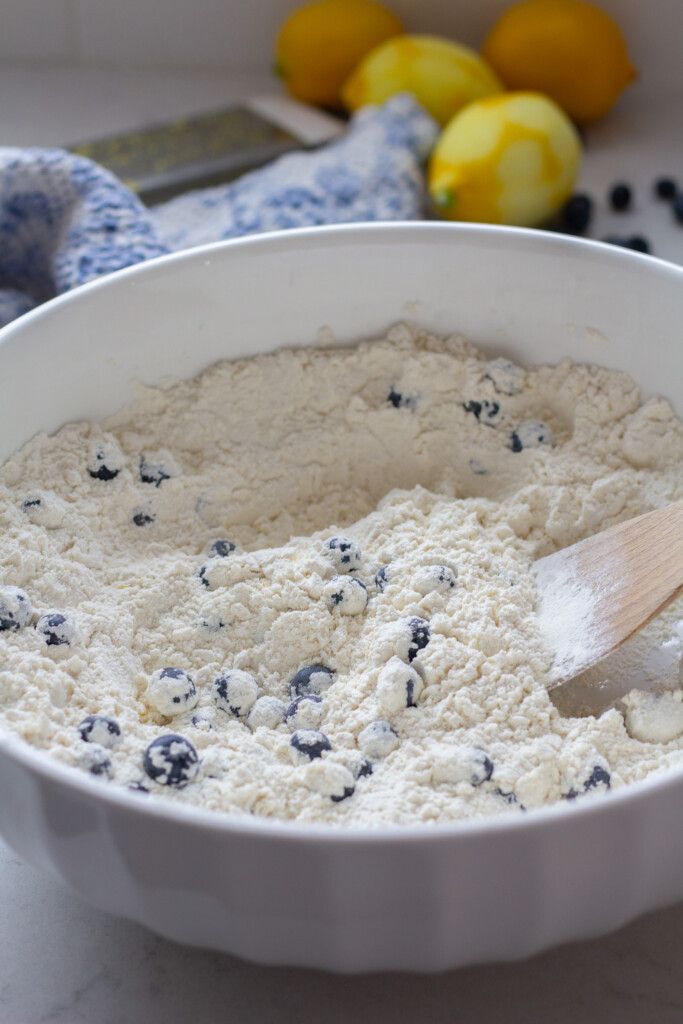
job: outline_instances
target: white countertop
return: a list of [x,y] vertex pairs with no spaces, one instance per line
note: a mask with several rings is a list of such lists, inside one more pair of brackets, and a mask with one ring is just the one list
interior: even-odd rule
[[[610,937],[557,949],[521,964],[473,968],[435,976],[381,975],[351,979],[310,971],[256,967],[223,955],[182,948],[152,935],[138,926],[85,907],[52,879],[26,865],[0,842],[0,1024],[131,1024],[231,1022],[245,1024],[401,1022],[483,1024],[546,1022],[553,1024],[679,1024],[683,1018],[683,905],[651,914]],[[0,69],[0,145],[59,145],[231,104],[248,94],[274,88],[270,78],[103,70],[82,68],[6,65]],[[675,223],[668,206],[651,198],[652,180],[662,174],[677,176],[683,185],[683,137],[680,96],[657,102],[633,94],[604,122],[589,131],[580,187],[596,199],[596,216],[591,235],[646,235],[658,256],[683,263],[683,227]],[[608,212],[605,198],[609,186],[620,179],[635,187],[635,209],[627,215]]]

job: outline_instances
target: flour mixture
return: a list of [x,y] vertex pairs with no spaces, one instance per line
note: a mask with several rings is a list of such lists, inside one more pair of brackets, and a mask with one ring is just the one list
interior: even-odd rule
[[602,693],[602,706],[559,711],[546,690],[552,661],[538,630],[531,561],[629,517],[683,497],[683,427],[661,398],[640,404],[638,389],[625,374],[570,362],[527,369],[485,357],[460,337],[437,338],[400,324],[384,339],[349,348],[303,348],[212,367],[196,380],[156,389],[140,388],[133,403],[99,427],[79,422],[34,439],[0,468],[0,727],[110,785],[233,813],[352,826],[429,822],[520,811],[562,799],[584,799],[683,762],[680,601],[615,658],[603,662],[585,693]]

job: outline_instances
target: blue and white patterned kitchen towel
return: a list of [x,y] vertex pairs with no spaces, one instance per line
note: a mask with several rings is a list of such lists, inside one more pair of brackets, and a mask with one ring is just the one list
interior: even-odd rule
[[439,128],[431,118],[409,95],[400,95],[377,107],[366,107],[355,115],[345,135],[317,151],[288,155],[225,186],[188,193],[149,210],[115,176],[90,160],[56,149],[0,149],[0,327],[45,300],[110,272],[168,252],[200,244],[271,230],[333,223],[420,219],[424,214],[425,191],[421,166],[433,145]]

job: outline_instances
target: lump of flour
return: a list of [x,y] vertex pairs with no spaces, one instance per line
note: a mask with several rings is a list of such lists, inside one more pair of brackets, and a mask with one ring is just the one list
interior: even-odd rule
[[636,386],[622,373],[570,363],[522,369],[504,358],[489,359],[459,337],[439,338],[400,324],[386,338],[350,348],[290,350],[212,367],[195,380],[160,389],[140,388],[134,402],[101,425],[78,423],[30,441],[0,469],[0,727],[108,785],[233,813],[353,826],[442,821],[491,814],[516,814],[556,800],[585,800],[683,761],[678,604],[643,633],[640,647],[666,651],[666,675],[651,671],[642,687],[627,654],[598,668],[610,698],[576,716],[553,705],[546,690],[552,658],[537,628],[531,561],[615,523],[682,497],[683,427],[662,398],[641,405]]

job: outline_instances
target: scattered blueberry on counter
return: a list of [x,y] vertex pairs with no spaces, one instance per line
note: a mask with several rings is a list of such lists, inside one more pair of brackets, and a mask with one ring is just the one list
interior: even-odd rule
[[656,197],[663,200],[671,200],[675,198],[678,193],[678,187],[676,181],[668,177],[660,177],[654,182],[653,190]]
[[521,422],[510,435],[509,446],[512,452],[517,453],[527,450],[544,446],[552,447],[554,441],[552,432],[548,426],[541,421],[535,420],[527,420]]
[[632,198],[632,189],[627,185],[623,183],[617,183],[610,189],[609,196],[609,202],[612,209],[619,212],[626,211],[631,206]]
[[332,685],[334,673],[328,667],[317,664],[304,667],[297,672],[290,682],[289,687],[290,694],[292,698],[299,696],[311,694],[320,695]]
[[294,764],[304,764],[316,758],[320,758],[323,753],[332,749],[330,741],[325,734],[315,729],[298,729],[292,735],[290,741],[290,752]]
[[218,539],[211,542],[207,548],[207,555],[210,557],[218,557],[225,558],[232,554],[236,549],[236,545],[228,539]]
[[0,631],[16,630],[28,626],[33,616],[33,609],[28,595],[18,587],[7,585],[0,588]]
[[673,200],[672,206],[674,215],[676,219],[679,223],[683,224],[683,192],[679,192]]
[[586,231],[591,221],[593,206],[593,201],[588,195],[577,193],[569,198],[560,211],[560,221],[561,229],[567,233],[576,234],[581,234]]
[[189,710],[197,704],[198,695],[194,682],[186,671],[177,667],[167,667],[154,672],[150,679],[147,694],[149,703],[161,714],[170,717],[177,715],[184,711]]
[[341,614],[347,616],[358,615],[366,609],[368,602],[368,593],[365,584],[360,580],[351,576],[336,576],[324,586],[323,594],[331,611],[337,609]]
[[362,563],[362,557],[359,545],[354,540],[344,537],[335,537],[328,540],[325,544],[325,548],[338,571],[346,573],[352,573],[360,570]]
[[47,646],[68,646],[74,641],[77,635],[77,627],[75,622],[69,615],[55,611],[43,614],[38,620],[35,627],[37,632],[41,634]]
[[290,704],[285,713],[284,718],[285,724],[293,731],[301,729],[318,729],[324,716],[324,709],[322,697],[313,694],[299,696]]
[[211,691],[214,702],[218,708],[237,717],[242,717],[247,715],[255,703],[258,696],[258,684],[251,674],[243,670],[233,669],[220,675],[213,682]]
[[397,732],[386,720],[376,720],[364,728],[358,736],[358,744],[363,753],[374,759],[381,759],[385,757],[398,747],[400,742]]
[[484,399],[480,401],[476,400],[471,400],[463,404],[463,409],[467,412],[473,414],[478,421],[483,424],[489,426],[494,426],[502,420],[503,414],[499,403],[495,401],[491,401]]
[[78,726],[78,730],[82,739],[88,743],[94,743],[109,749],[113,748],[121,737],[121,730],[117,721],[109,716],[98,714],[93,714],[86,717]]
[[287,705],[276,697],[267,695],[258,698],[252,707],[247,718],[247,725],[253,730],[259,727],[274,729],[284,721]]
[[91,478],[107,482],[116,478],[124,467],[125,461],[120,449],[115,444],[98,441],[93,443],[87,465],[87,469]]
[[178,734],[167,734],[157,738],[150,743],[143,756],[143,767],[149,778],[161,785],[180,787],[186,785],[196,777],[199,769],[199,760],[196,749],[188,739]]

